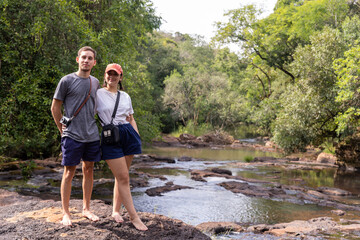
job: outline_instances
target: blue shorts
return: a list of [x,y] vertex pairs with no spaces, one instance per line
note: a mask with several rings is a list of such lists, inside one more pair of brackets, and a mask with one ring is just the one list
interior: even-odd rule
[[82,143],[84,142],[79,142],[68,137],[63,137],[61,140],[61,145],[63,156],[62,163],[60,163],[64,166],[75,166],[79,164],[81,159],[84,161],[97,162],[101,160],[100,142],[98,141],[90,142]]
[[111,145],[101,144],[102,158],[104,160],[114,159],[119,158],[130,155],[139,154],[142,152],[141,149],[141,140],[139,135],[132,126],[132,125],[128,123],[128,124],[117,125],[120,135],[120,141],[118,145]]

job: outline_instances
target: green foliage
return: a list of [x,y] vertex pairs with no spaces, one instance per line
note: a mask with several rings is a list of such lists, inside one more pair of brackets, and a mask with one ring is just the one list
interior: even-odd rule
[[325,153],[327,153],[335,155],[335,149],[336,149],[334,145],[333,140],[329,140],[325,141],[322,145],[321,143],[321,147],[325,150],[322,151]]
[[[111,62],[117,62],[121,64],[125,72],[125,78],[136,79],[142,79],[143,75],[137,73],[138,69],[135,59],[138,53],[137,49],[146,38],[146,34],[159,26],[159,18],[154,15],[154,10],[148,1],[90,1],[84,0],[68,1],[36,0],[32,1],[20,0],[9,0],[0,2],[0,95],[0,117],[2,121],[0,127],[0,153],[9,156],[24,158],[46,157],[55,154],[59,149],[59,134],[51,116],[50,109],[53,93],[60,78],[66,74],[76,71],[77,67],[75,60],[79,48],[88,44],[97,50],[97,65],[91,74],[95,76],[102,76],[106,65]],[[152,101],[148,101],[148,94],[138,102],[150,102],[145,105],[134,105],[136,109],[144,115],[152,109]],[[149,120],[143,117],[138,122],[139,128],[147,128],[151,123],[155,129],[158,125],[152,123],[157,121],[156,117]],[[129,86],[129,92],[135,92],[142,87],[135,84]],[[149,134],[156,134],[154,128]]]
[[360,121],[360,106],[359,101],[360,85],[359,81],[360,71],[359,67],[360,61],[360,46],[354,46],[345,53],[344,58],[337,59],[334,63],[334,67],[337,74],[337,84],[339,88],[339,92],[336,98],[337,102],[342,104],[342,111],[337,115],[336,119],[338,126],[337,130],[339,134],[345,134],[349,129],[351,134],[359,125]]
[[254,157],[252,156],[245,156],[244,159],[244,161],[248,163],[253,161],[254,159]]
[[19,164],[21,171],[21,175],[22,175],[24,180],[28,180],[32,175],[34,168],[35,170],[36,165],[34,161],[32,160],[27,160],[29,161],[20,162]]
[[194,136],[201,136],[213,130],[213,126],[209,124],[206,123],[198,124],[195,125],[192,121],[189,121],[186,126],[179,126],[178,130],[173,132],[172,135],[176,137],[178,137],[182,134],[184,133],[193,135]]

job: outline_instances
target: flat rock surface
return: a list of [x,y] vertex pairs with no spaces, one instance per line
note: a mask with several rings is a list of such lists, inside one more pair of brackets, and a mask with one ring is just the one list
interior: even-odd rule
[[124,223],[117,223],[111,218],[112,206],[104,204],[101,200],[91,200],[91,210],[101,218],[98,222],[92,222],[82,216],[82,200],[70,200],[70,209],[72,214],[73,226],[70,227],[64,226],[59,223],[62,217],[61,204],[59,201],[37,199],[33,197],[24,197],[19,201],[15,201],[11,204],[2,200],[16,199],[17,193],[6,192],[2,189],[0,203],[4,203],[0,207],[0,240],[30,239],[76,239],[99,240],[122,239],[126,240],[157,239],[169,240],[178,239],[212,239],[193,226],[186,224],[179,220],[169,218],[162,215],[158,215],[150,213],[139,213],[140,218],[148,226],[149,230],[144,232],[136,230],[131,223],[127,214],[123,214]]

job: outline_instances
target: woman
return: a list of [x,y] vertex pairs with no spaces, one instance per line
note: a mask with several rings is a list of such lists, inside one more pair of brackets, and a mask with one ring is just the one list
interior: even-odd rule
[[145,231],[148,229],[143,223],[137,214],[133,204],[129,182],[129,170],[134,154],[141,154],[141,142],[136,123],[133,117],[133,110],[130,96],[125,91],[118,91],[118,85],[120,85],[120,90],[123,90],[122,83],[123,71],[120,65],[114,63],[108,65],[105,70],[104,83],[103,87],[97,91],[96,102],[98,116],[101,120],[103,125],[109,124],[112,118],[112,114],[114,109],[117,95],[120,93],[120,98],[116,114],[113,120],[113,124],[117,125],[120,135],[120,145],[107,145],[103,143],[101,144],[102,154],[102,159],[106,161],[112,172],[115,178],[113,205],[113,211],[112,216],[116,222],[123,222],[123,219],[120,214],[121,203],[123,204],[127,210],[133,225],[139,230]]

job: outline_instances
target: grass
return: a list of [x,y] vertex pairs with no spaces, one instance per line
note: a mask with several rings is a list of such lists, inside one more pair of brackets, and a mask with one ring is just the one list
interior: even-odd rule
[[254,159],[254,157],[252,156],[245,156],[244,158],[245,162],[249,162],[248,163],[253,161]]

